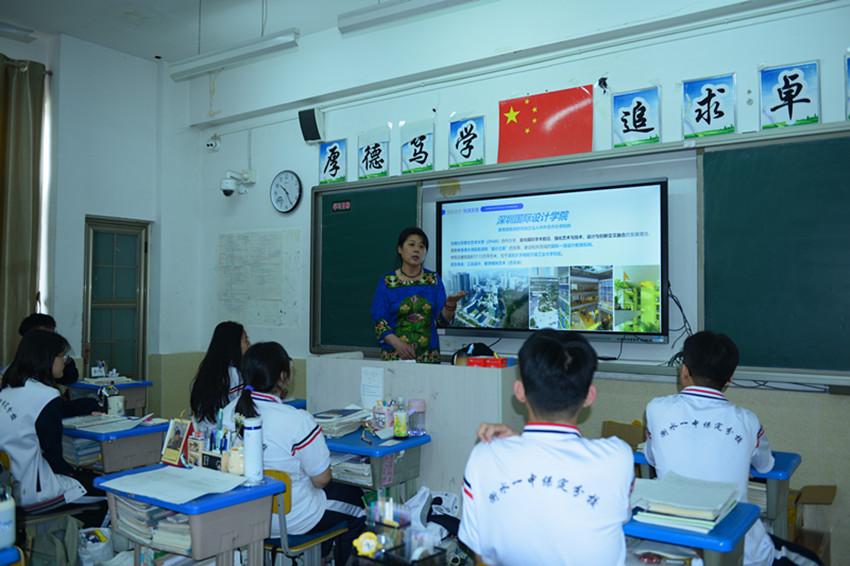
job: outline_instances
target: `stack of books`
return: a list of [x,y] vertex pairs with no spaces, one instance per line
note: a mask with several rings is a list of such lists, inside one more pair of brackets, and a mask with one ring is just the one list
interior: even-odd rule
[[79,438],[72,438],[68,436],[63,436],[63,456],[66,461],[75,466],[79,467],[81,466],[97,468],[100,463],[101,455],[101,447],[98,441]]
[[321,426],[326,437],[333,438],[344,436],[359,429],[363,421],[371,417],[371,412],[354,405],[341,409],[337,409],[325,411],[314,415],[315,421]]
[[364,456],[348,455],[344,458],[333,458],[337,454],[332,454],[331,468],[334,479],[344,482],[366,487],[372,487],[372,471],[370,458]]
[[750,481],[748,484],[748,502],[758,505],[762,515],[766,515],[767,505],[767,488],[765,483]]
[[175,514],[176,512],[122,497],[116,496],[115,500],[116,504],[117,526],[120,530],[140,542],[149,543],[153,540],[154,532],[160,521]]
[[682,477],[669,472],[661,479],[655,480],[637,479],[631,498],[632,507],[638,509],[633,518],[637,521],[702,533],[708,533],[737,505],[737,490],[734,484],[705,481]]
[[153,530],[152,542],[154,546],[161,549],[181,554],[191,554],[191,534],[188,516],[179,513],[167,517],[159,521]]

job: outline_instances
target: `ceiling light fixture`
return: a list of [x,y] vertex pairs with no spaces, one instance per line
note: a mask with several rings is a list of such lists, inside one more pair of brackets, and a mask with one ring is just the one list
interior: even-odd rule
[[36,39],[32,34],[34,30],[22,27],[5,22],[0,22],[0,36],[9,39],[24,43],[30,43]]
[[171,64],[169,69],[172,80],[179,81],[190,79],[208,72],[242,65],[256,58],[297,46],[299,32],[295,27],[281,32],[237,45],[231,48],[190,57]]
[[477,0],[391,0],[386,2],[349,12],[343,13],[338,16],[338,30],[343,34],[379,26],[388,23],[413,17],[470,2]]

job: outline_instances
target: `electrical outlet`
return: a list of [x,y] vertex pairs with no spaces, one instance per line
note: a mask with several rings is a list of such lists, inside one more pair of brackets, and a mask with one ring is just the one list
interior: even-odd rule
[[220,148],[220,137],[216,134],[207,140],[204,145],[205,149],[212,152],[218,151]]

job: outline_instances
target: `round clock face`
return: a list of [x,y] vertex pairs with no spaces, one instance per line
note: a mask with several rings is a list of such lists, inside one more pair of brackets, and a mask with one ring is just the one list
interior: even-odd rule
[[270,188],[270,197],[272,205],[276,210],[282,213],[287,213],[293,211],[300,200],[302,193],[302,186],[301,181],[297,174],[290,170],[284,170],[277,174],[272,181]]

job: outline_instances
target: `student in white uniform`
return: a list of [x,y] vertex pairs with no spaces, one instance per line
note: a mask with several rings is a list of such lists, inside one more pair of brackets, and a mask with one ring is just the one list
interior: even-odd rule
[[[91,488],[92,474],[82,470],[76,470],[62,458],[62,401],[54,383],[62,376],[68,344],[61,335],[45,330],[32,330],[23,336],[13,361],[5,373],[0,394],[0,445],[10,458],[12,476],[15,480],[13,488],[16,501],[27,513],[34,514],[58,508],[68,504],[88,502],[87,495],[103,496],[102,492]],[[80,516],[88,526],[99,526],[105,512],[105,505],[98,511]]]
[[[653,399],[646,408],[647,439],[645,453],[650,464],[654,466],[660,478],[668,472],[703,480],[731,483],[737,486],[739,501],[747,501],[747,486],[751,466],[761,473],[772,469],[774,461],[765,431],[754,413],[730,402],[722,392],[730,382],[739,359],[738,348],[728,336],[708,331],[703,331],[689,337],[684,343],[679,378],[679,394]],[[815,555],[806,553],[812,562],[803,562],[795,554],[797,547],[779,539],[771,539],[761,521],[757,521],[745,537],[744,564],[748,566],[768,566],[772,564],[805,564],[820,563]]]
[[626,551],[622,525],[630,519],[629,497],[633,481],[633,455],[629,445],[616,438],[590,440],[583,438],[576,424],[580,411],[594,402],[597,393],[592,381],[597,363],[596,353],[584,338],[577,333],[542,330],[531,335],[519,351],[520,378],[513,385],[514,396],[528,408],[529,421],[519,436],[503,425],[482,425],[478,435],[485,441],[474,447],[466,466],[463,490],[463,508],[459,537],[486,565],[554,564],[572,566],[615,566],[625,564]]
[[218,324],[215,329],[205,356],[201,362],[191,387],[190,406],[194,417],[203,429],[209,429],[215,424],[218,411],[230,402],[238,397],[242,386],[242,380],[239,368],[244,354],[251,344],[243,325],[236,322],[226,321]]
[[[239,430],[237,421],[244,417],[260,416],[262,420],[264,453],[264,468],[287,472],[292,479],[292,504],[290,512],[286,516],[288,534],[317,533],[326,530],[340,522],[345,522],[349,531],[337,539],[335,554],[335,564],[345,564],[351,552],[352,542],[362,530],[365,514],[362,505],[362,491],[358,488],[331,482],[330,455],[322,430],[310,414],[281,402],[286,398],[291,381],[291,360],[284,348],[274,341],[252,345],[244,355],[242,362],[243,389],[238,398],[227,405],[224,411],[224,425],[231,430]],[[273,516],[272,537],[279,534],[278,518]],[[322,547],[325,556],[333,543],[328,543]]]

